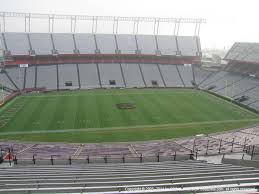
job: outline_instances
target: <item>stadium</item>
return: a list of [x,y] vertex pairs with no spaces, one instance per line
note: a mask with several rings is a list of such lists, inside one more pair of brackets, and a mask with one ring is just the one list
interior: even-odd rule
[[[0,162],[0,193],[199,193],[221,191],[225,193],[237,189],[257,193],[259,186],[259,125],[259,82],[258,78],[259,72],[258,43],[235,43],[225,56],[228,65],[222,68],[211,68],[202,66],[202,53],[200,37],[200,28],[207,20],[191,18],[165,18],[65,15],[57,15],[5,12],[0,12],[1,23],[0,46],[2,53],[0,71],[0,145],[1,149]],[[24,22],[24,30],[8,31],[8,23],[15,18]],[[33,32],[33,20],[45,20],[47,32]],[[56,32],[54,26],[62,20],[68,23],[69,32]],[[112,33],[98,33],[98,25],[103,22],[110,23]],[[179,34],[179,29],[186,24],[193,24],[194,28],[188,36]],[[173,34],[158,34],[162,25],[174,25]],[[149,34],[142,34],[138,32],[142,23],[147,23],[154,30]],[[132,25],[132,33],[119,33],[119,27],[125,22]],[[89,22],[90,32],[78,32],[80,22]]]

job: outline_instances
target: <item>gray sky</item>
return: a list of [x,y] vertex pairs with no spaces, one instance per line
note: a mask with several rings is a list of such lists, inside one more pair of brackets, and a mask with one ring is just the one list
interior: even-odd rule
[[[85,15],[94,15],[129,16],[167,17],[186,17],[205,18],[208,22],[202,25],[200,34],[202,47],[205,48],[228,48],[236,41],[259,42],[259,27],[258,23],[259,15],[259,0],[0,0],[0,11],[22,12],[43,13],[68,14]],[[180,32],[191,35],[192,34],[191,27],[187,26],[182,28]]]

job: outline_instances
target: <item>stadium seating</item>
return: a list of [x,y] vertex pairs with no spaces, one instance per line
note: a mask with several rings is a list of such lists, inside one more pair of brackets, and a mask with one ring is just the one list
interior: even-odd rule
[[36,55],[50,55],[52,54],[53,46],[50,34],[38,33],[30,33],[29,36],[32,48],[35,52]]
[[140,54],[149,55],[155,55],[157,50],[157,46],[155,38],[155,36],[151,35],[136,35],[136,41],[138,50],[142,53]]
[[116,45],[115,36],[113,35],[108,35],[110,34],[105,35],[98,34],[94,36],[97,38],[96,39],[96,43],[97,47],[101,54],[115,54],[116,52],[116,48],[117,50]]
[[[226,91],[232,93],[229,95],[233,96],[234,91],[233,89],[236,85],[237,84],[244,79],[244,76],[236,74],[232,74],[230,73],[224,76],[224,77],[213,84],[215,86],[217,86],[211,91],[213,91],[219,94],[224,95]],[[210,86],[209,84],[208,88]]]
[[166,87],[184,87],[184,85],[179,74],[177,70],[177,66],[175,65],[159,65],[160,69],[161,69],[161,73],[164,79]]
[[117,45],[118,43],[118,49],[120,50],[121,54],[135,54],[137,49],[136,43],[135,36],[127,35],[119,34],[121,35],[116,35]]
[[80,54],[94,54],[96,50],[96,45],[95,41],[94,36],[93,34],[76,34],[74,35],[75,41],[75,43],[78,50],[79,50]]
[[6,50],[11,52],[12,55],[29,55],[30,47],[27,34],[23,33],[6,33],[2,35],[2,38],[6,45]]
[[35,88],[36,84],[35,79],[36,66],[30,66],[27,68],[25,68],[25,75],[26,73],[25,80],[25,88]]
[[126,84],[126,87],[132,88],[133,87],[145,87],[145,85],[142,73],[140,69],[139,64],[130,64],[124,63],[126,64],[122,64],[122,67],[125,80]]
[[254,89],[258,86],[259,83],[257,79],[255,78],[244,76],[238,82],[234,82],[234,86],[233,83],[229,82],[227,87],[222,90],[224,90],[228,91],[229,95],[232,97],[239,97],[243,95],[247,95],[249,91],[253,90]]
[[6,71],[2,70],[0,73],[0,81],[1,85],[2,85],[10,89],[15,90],[17,89],[12,81],[11,81],[6,73]]
[[38,55],[50,55],[54,53],[62,55],[71,54],[115,54],[116,50],[121,54],[133,54],[174,56],[178,53],[182,56],[199,56],[200,48],[199,37],[186,36],[146,35],[126,35],[96,34],[85,34],[55,33],[51,34],[47,33],[11,33],[7,32],[1,34],[1,40],[5,43],[7,51],[10,51],[10,55],[28,55],[32,53]]
[[63,34],[59,33],[61,34],[52,34],[52,39],[54,48],[58,51],[59,54],[73,54],[75,50],[75,47],[73,37],[71,34]]
[[162,78],[159,70],[158,65],[154,64],[142,64],[140,65],[141,69],[142,73],[143,71],[143,76],[147,87],[162,87],[166,86],[164,84],[163,78]]
[[120,64],[98,64],[99,68],[101,83],[102,87],[125,87],[125,85],[123,75],[121,69]]
[[219,71],[215,73],[214,72],[213,76],[211,76],[203,82],[200,84],[200,87],[203,89],[208,89],[210,85],[211,86],[215,84],[215,83],[223,78],[225,77],[223,76],[227,76],[225,75],[229,73],[224,71]]
[[192,83],[194,80],[192,66],[188,66],[178,65],[177,67],[180,73],[180,74],[185,86],[187,87],[191,87],[193,86]]
[[197,44],[197,38],[195,37],[179,36],[177,37],[177,41],[179,49],[179,50],[181,53],[181,55],[186,56],[197,56],[197,54],[200,50],[198,49],[200,49],[198,45]]
[[99,69],[98,69],[96,64],[78,64],[79,70],[80,84],[80,88],[82,89],[95,88],[99,88],[101,87],[101,83],[99,75]]
[[57,65],[53,65],[47,66],[49,65],[46,65],[42,66],[37,66],[37,74],[36,87],[39,88],[46,88],[50,90],[56,90],[58,89],[57,76]]
[[157,41],[158,49],[161,53],[163,55],[176,55],[178,51],[177,46],[176,37],[174,36],[157,36]]
[[25,68],[9,68],[5,70],[7,71],[6,72],[10,77],[14,83],[17,88],[19,89],[23,89],[24,87],[24,80]]
[[192,161],[178,162],[173,162],[147,163],[135,164],[131,163],[125,164],[92,164],[85,166],[22,166],[18,166],[11,168],[1,168],[0,189],[1,193],[53,193],[81,193],[85,192],[104,193],[121,193],[125,192],[130,193],[180,193],[197,192],[201,189],[210,191],[214,189],[220,191],[229,188],[253,188],[259,184],[259,171],[251,167],[247,167],[235,166],[227,164],[222,164],[218,165],[201,162]]
[[197,85],[199,85],[206,81],[209,77],[213,77],[212,76],[215,72],[216,71],[211,71],[198,67],[194,66],[193,69],[195,77],[195,81]]
[[[1,82],[3,85],[14,90],[33,88],[46,88],[47,90],[66,89],[79,89],[77,88],[85,89],[105,87],[180,87],[193,87],[192,83],[194,79],[193,76],[193,69],[191,66],[177,65],[152,64],[116,63],[100,63],[98,64],[80,64],[36,65],[29,65],[29,67],[25,68],[18,67],[6,68],[4,73],[0,73]],[[109,82],[115,80],[115,85]],[[70,82],[73,86],[66,85]]]
[[[203,89],[208,90],[222,96],[230,97],[234,99],[237,99],[243,96],[246,96],[246,100],[242,101],[241,103],[249,106],[254,109],[259,110],[259,91],[258,86],[259,88],[259,82],[257,78],[252,77],[240,74],[241,73],[236,73],[224,71],[220,71],[216,72],[212,72],[211,74],[207,73],[208,77],[203,80],[199,85],[199,88]],[[194,76],[198,78],[201,71],[205,71],[198,68],[194,68]],[[196,80],[197,84],[198,80]]]

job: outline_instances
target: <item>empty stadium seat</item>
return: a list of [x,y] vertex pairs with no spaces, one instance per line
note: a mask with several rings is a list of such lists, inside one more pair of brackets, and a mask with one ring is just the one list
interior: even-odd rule
[[201,162],[191,161],[183,161],[179,162],[145,163],[138,164],[134,163],[122,164],[93,164],[82,166],[16,166],[12,168],[1,168],[0,186],[1,184],[0,192],[5,193],[69,193],[79,193],[88,192],[101,193],[105,192],[110,193],[120,193],[124,192],[133,193],[169,193],[190,192],[199,191],[201,188],[209,190],[215,188],[242,188],[240,187],[253,188],[259,185],[259,171],[253,168],[249,167],[234,166],[226,164],[222,164],[218,165]]

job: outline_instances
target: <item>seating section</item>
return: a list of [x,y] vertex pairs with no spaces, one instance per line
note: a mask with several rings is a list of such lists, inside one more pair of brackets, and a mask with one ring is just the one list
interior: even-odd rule
[[79,70],[80,84],[82,89],[100,88],[101,87],[100,84],[99,71],[96,64],[78,64]]
[[10,76],[12,80],[18,89],[23,89],[24,87],[24,80],[25,68],[8,68],[7,70],[6,68],[6,73]]
[[100,77],[101,81],[102,87],[125,87],[124,81],[123,79],[123,75],[120,66],[120,64],[99,64]]
[[199,52],[198,50],[199,46],[197,44],[197,38],[195,37],[182,36],[178,36],[177,39],[179,50],[180,51],[182,56],[197,56],[197,52]]
[[14,90],[18,89],[39,88],[43,87],[48,90],[63,89],[87,89],[105,87],[150,87],[192,87],[193,76],[192,67],[180,65],[176,66],[177,65],[147,64],[134,64],[125,63],[121,64],[70,64],[48,65],[31,65],[27,68],[14,67],[10,68],[6,68],[6,72],[9,76],[9,77],[3,72],[1,76],[5,85],[7,87]]
[[[163,55],[170,56],[175,56],[178,50],[184,56],[195,56],[199,50],[200,44],[197,37],[189,36],[150,35],[130,35],[122,34],[118,35],[106,34],[89,34],[75,33],[77,34],[65,33],[14,33],[7,32],[1,34],[2,38],[3,44],[7,46],[7,50],[13,55],[29,55],[31,50],[36,52],[30,54],[45,55],[57,54],[61,55],[66,54],[93,54],[97,53],[104,54],[115,54],[119,53],[124,54]],[[53,53],[54,50],[58,51]],[[139,53],[136,53],[137,49]]]
[[157,39],[158,49],[161,53],[161,55],[176,55],[178,50],[177,48],[176,37],[174,36],[156,36]]
[[187,87],[192,87],[193,85],[192,83],[194,79],[193,78],[192,66],[178,65],[177,67],[179,71],[184,82],[184,85]]
[[4,71],[1,71],[0,74],[0,84],[10,89],[15,90],[17,89],[14,85],[10,80]]
[[34,66],[28,66],[30,67],[26,68],[26,73],[25,84],[25,88],[34,88],[35,86],[35,75],[36,67]]
[[104,34],[97,34],[96,36],[95,34],[98,49],[99,49],[101,54],[115,54],[116,46],[115,36],[114,35]]
[[[232,97],[236,97],[236,98],[241,96],[242,95],[247,95],[249,91],[250,91],[254,89],[259,86],[259,83],[257,79],[256,78],[248,77],[244,77],[242,80],[235,84],[234,83],[234,87],[232,87],[233,93]],[[231,85],[226,89],[230,90],[231,86]]]
[[50,34],[42,33],[31,33],[30,35],[29,33],[30,43],[31,41],[32,50],[34,50],[36,55],[50,55],[52,54],[53,46]]
[[6,44],[7,50],[11,52],[12,55],[29,55],[30,46],[29,44],[28,37],[26,33],[4,33],[3,40],[4,40]]
[[37,87],[40,88],[44,87],[50,90],[57,90],[57,66],[55,65],[47,65],[43,66],[37,66],[37,79],[36,84],[37,82]]
[[169,87],[184,87],[183,83],[182,82],[176,67],[176,65],[159,65],[161,70],[161,73],[164,79],[165,83],[166,86]]
[[96,49],[95,41],[94,39],[94,35],[92,34],[75,34],[74,37],[76,46],[80,53],[81,54],[94,54]]
[[202,83],[200,84],[200,88],[204,89],[208,89],[209,87],[214,85],[215,83],[223,78],[224,78],[225,75],[229,73],[224,71],[219,71],[217,72],[216,72],[212,75],[214,76],[211,76]]
[[122,68],[126,84],[126,87],[132,88],[133,87],[145,87],[145,85],[140,69],[138,64],[122,64]]
[[0,193],[53,193],[104,193],[121,193],[134,191],[134,193],[155,193],[151,188],[155,188],[156,193],[177,193],[182,192],[186,193],[199,192],[201,188],[204,190],[211,190],[216,188],[224,189],[253,188],[259,184],[259,170],[249,167],[244,167],[225,164],[211,164],[202,162],[190,161],[173,161],[169,162],[152,163],[106,164],[92,164],[85,166],[37,166],[33,167],[27,166],[16,166],[12,168],[1,168],[0,184],[2,185],[0,189]]
[[193,65],[193,69],[195,77],[195,81],[197,85],[199,85],[203,83],[205,81],[215,73],[214,71],[210,71],[203,68],[198,67],[194,66]]
[[155,41],[155,36],[151,35],[136,35],[137,44],[138,46],[138,50],[142,51],[141,52],[141,54],[151,55],[155,55],[157,50],[156,39]]
[[135,53],[137,49],[136,43],[135,36],[129,35],[119,34],[121,35],[116,35],[117,45],[118,43],[118,48],[121,52],[121,54],[135,54]]
[[66,64],[62,65],[58,65],[59,89],[77,89],[79,88],[78,77],[78,73],[76,64]]
[[[239,102],[241,103],[257,110],[259,110],[259,80],[256,78],[235,73],[232,73],[224,71],[219,71],[214,73],[213,73],[207,78],[204,81],[203,80],[199,86],[202,89],[209,90],[222,96],[230,97],[234,99],[234,100],[238,100],[240,98],[245,98],[245,100]],[[197,72],[197,68],[196,70],[193,72]],[[197,73],[195,73],[195,76],[197,76]],[[202,70],[198,70],[199,72]]]
[[143,71],[143,76],[147,87],[165,87],[164,83],[163,82],[163,78],[162,78],[158,68],[158,65],[154,64],[140,64],[142,73]]
[[54,46],[56,50],[57,50],[59,54],[73,54],[75,49],[75,47],[73,37],[71,34],[52,34]]
[[[243,102],[244,104],[251,105],[258,100],[259,100],[259,87],[257,87],[249,91],[247,91],[244,95],[248,96],[249,98],[247,101]],[[257,107],[256,109],[258,109]]]
[[212,85],[217,86],[211,90],[214,91],[219,94],[223,95],[227,92],[229,95],[233,96],[234,90],[236,86],[237,84],[238,86],[238,82],[243,81],[241,80],[245,77],[237,74],[231,74],[229,73],[221,79],[219,80],[215,83]]

